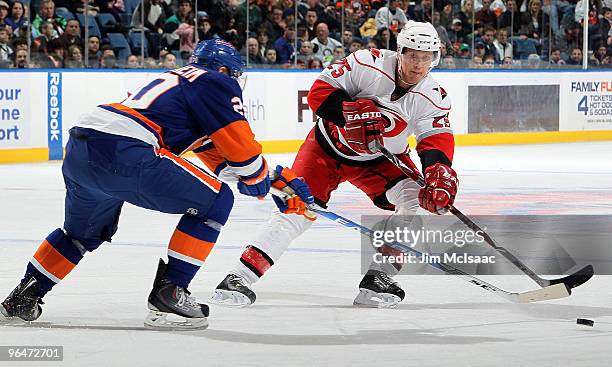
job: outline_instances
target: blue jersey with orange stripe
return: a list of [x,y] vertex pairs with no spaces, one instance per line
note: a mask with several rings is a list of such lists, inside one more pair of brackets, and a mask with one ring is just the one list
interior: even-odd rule
[[[222,73],[208,69],[196,64],[189,65],[164,73],[119,103],[98,106],[117,115],[121,121],[110,123],[103,122],[103,128],[92,119],[81,121],[77,125],[97,129],[109,133],[124,135],[146,140],[143,136],[154,137],[156,145],[178,155],[196,149],[210,151],[216,158],[215,162],[205,161],[208,166],[214,169],[221,164],[231,166],[239,176],[248,176],[262,168],[261,146],[256,140],[243,114],[242,93],[236,80]],[[128,125],[134,123],[133,128],[141,131],[132,130]]]

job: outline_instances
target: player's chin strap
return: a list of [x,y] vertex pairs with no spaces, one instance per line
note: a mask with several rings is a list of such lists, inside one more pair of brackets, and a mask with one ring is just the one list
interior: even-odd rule
[[[574,288],[588,281],[594,274],[594,270],[592,265],[587,265],[574,273],[562,278],[552,279],[544,279],[539,276],[505,248],[499,245],[483,230],[469,218],[451,204],[445,209],[447,209],[459,219],[468,227],[475,232],[481,233],[486,243],[500,253],[515,266],[539,285],[543,288],[558,284],[564,284],[569,291]],[[410,159],[405,160],[408,162],[402,161],[386,149],[383,145],[376,141],[375,143],[378,150],[392,163],[400,169],[407,176],[413,180],[421,187],[425,187],[425,181],[418,169]]]
[[[426,264],[447,274],[457,276],[466,281],[482,289],[495,294],[509,301],[517,303],[526,303],[556,299],[567,297],[571,294],[570,290],[562,284],[559,284],[539,289],[519,293],[506,291],[494,285],[443,262],[426,262]],[[374,231],[347,218],[325,209],[316,204],[308,205],[309,209],[321,216],[325,217],[334,222],[350,229],[356,230],[362,234],[372,239],[375,238]],[[431,255],[421,252],[414,248],[396,241],[393,241],[384,243],[389,247],[396,249],[404,253],[411,253],[419,258]],[[293,195],[288,187],[282,190],[272,187],[270,191],[273,195],[286,199]]]

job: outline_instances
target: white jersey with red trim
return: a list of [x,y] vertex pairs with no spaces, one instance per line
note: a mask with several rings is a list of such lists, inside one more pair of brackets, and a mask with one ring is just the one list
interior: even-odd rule
[[[408,147],[407,137],[414,134],[418,143],[428,137],[443,133],[453,133],[447,116],[451,109],[451,101],[445,90],[436,82],[431,74],[427,74],[421,81],[402,95],[394,96],[397,59],[395,51],[371,49],[357,51],[327,68],[318,76],[318,81],[324,82],[335,88],[344,90],[354,99],[371,99],[378,106],[383,116],[388,122],[383,137],[385,147],[394,154],[406,153]],[[347,155],[345,149],[339,150],[333,140],[339,141],[348,148],[346,141],[343,136],[344,129],[319,119],[318,127],[337,154],[347,159],[364,161],[379,157],[380,153],[372,155],[363,154]],[[329,129],[336,129],[335,133]]]

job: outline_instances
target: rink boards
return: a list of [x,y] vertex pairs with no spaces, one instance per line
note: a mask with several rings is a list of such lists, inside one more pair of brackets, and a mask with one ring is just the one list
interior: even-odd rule
[[[519,144],[603,140],[612,140],[612,71],[565,72],[495,71],[488,72],[446,71],[433,73],[452,100],[452,110],[449,117],[459,145]],[[155,78],[159,71],[100,71],[41,70],[37,71],[0,71],[0,163],[54,160],[62,158],[68,131],[79,116],[98,104],[121,101],[131,92]],[[311,84],[317,76],[317,72],[283,71],[249,71],[243,97],[246,116],[266,152],[295,152],[313,125],[314,116],[308,107],[306,97]]]

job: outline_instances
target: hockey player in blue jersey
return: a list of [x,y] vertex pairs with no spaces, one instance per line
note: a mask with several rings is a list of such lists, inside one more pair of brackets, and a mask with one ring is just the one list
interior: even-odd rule
[[[149,314],[144,324],[153,327],[203,328],[207,326],[208,306],[197,302],[187,288],[213,247],[233,207],[233,194],[228,185],[181,157],[184,152],[193,151],[216,174],[235,178],[240,192],[248,196],[265,197],[272,185],[278,188],[289,187],[299,195],[288,201],[274,200],[282,211],[304,214],[305,204],[314,202],[309,190],[288,168],[276,167],[276,179],[270,180],[266,161],[243,114],[242,93],[237,81],[244,68],[237,51],[227,41],[211,40],[198,43],[189,65],[162,74],[120,103],[101,105],[79,119],[70,133],[62,168],[66,189],[64,226],[55,230],[43,241],[28,264],[25,275],[20,283],[0,306],[0,318],[33,321],[41,315],[44,295],[69,274],[87,253],[96,250],[104,241],[110,241],[117,230],[122,204],[126,202],[145,208],[182,216],[169,242],[167,264],[160,259],[153,287],[148,299]],[[179,323],[166,318],[170,313],[184,318]]]

